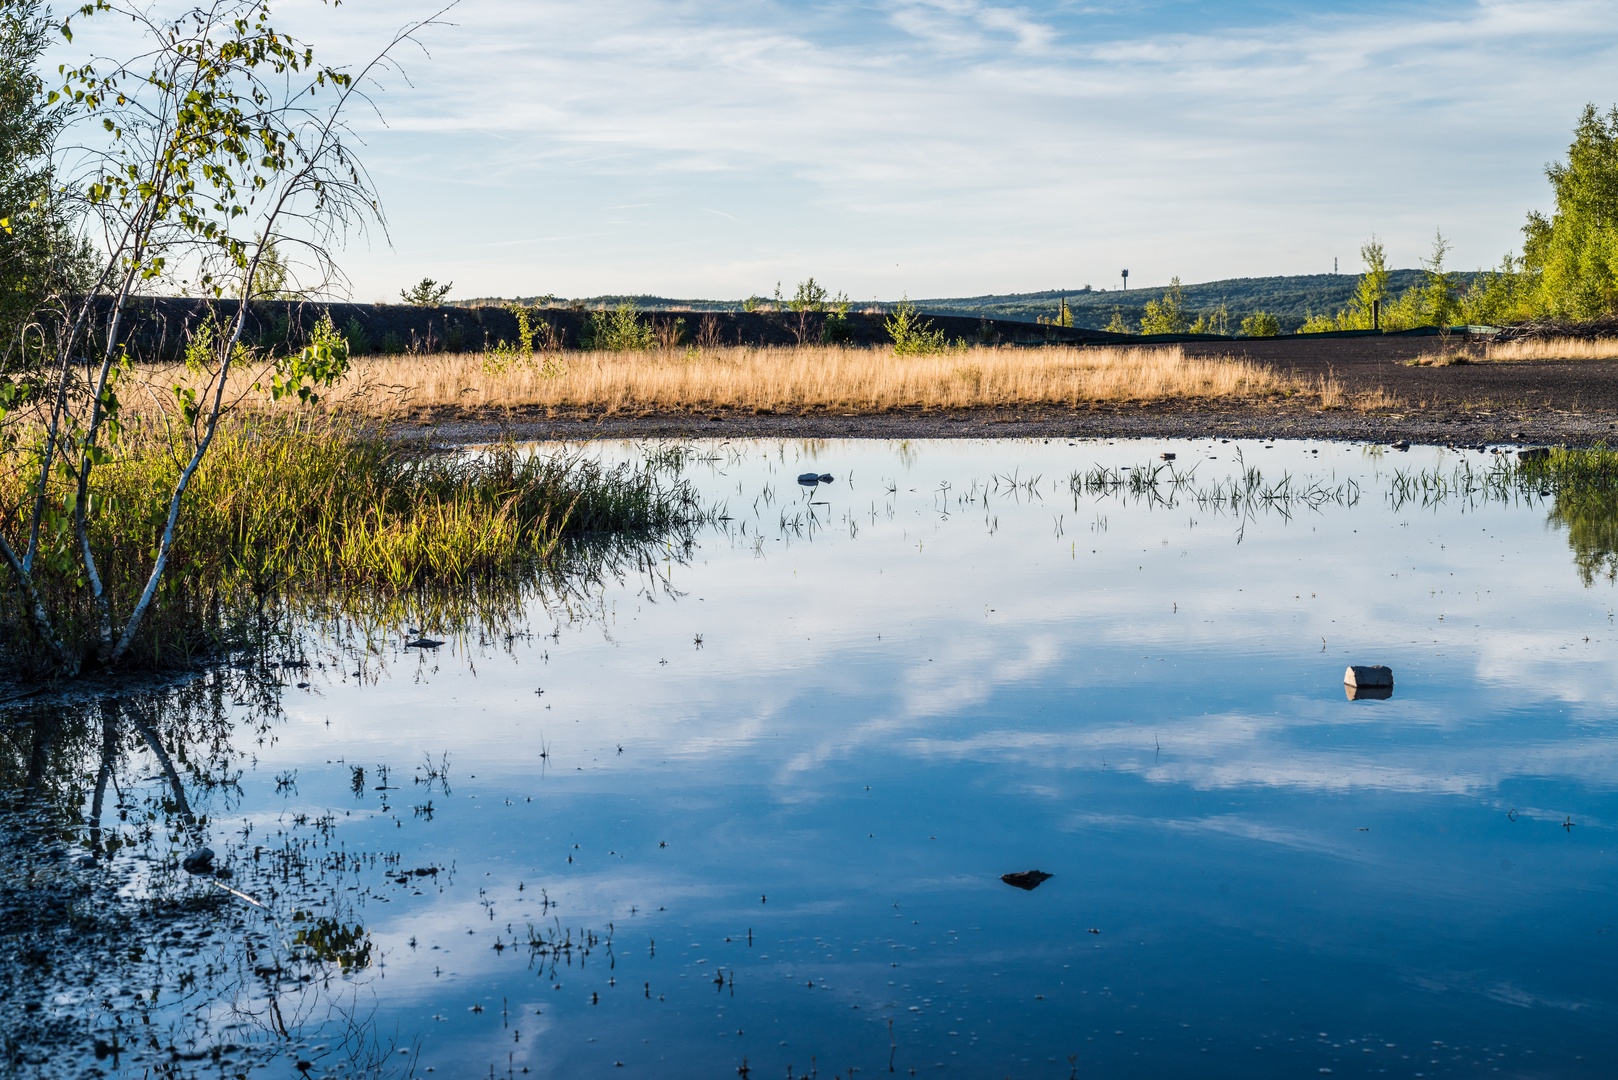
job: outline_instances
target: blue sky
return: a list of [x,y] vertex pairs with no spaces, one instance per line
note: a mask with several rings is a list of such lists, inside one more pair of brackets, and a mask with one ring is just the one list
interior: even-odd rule
[[[394,76],[377,98],[387,127],[362,117],[365,154],[389,212],[392,241],[353,242],[342,259],[358,301],[376,300],[423,276],[455,281],[455,296],[642,292],[691,297],[739,297],[812,276],[861,300],[1114,285],[1126,265],[1134,286],[1262,274],[1358,271],[1360,242],[1377,232],[1397,266],[1415,265],[1442,227],[1461,269],[1494,263],[1518,242],[1524,211],[1548,204],[1542,166],[1563,152],[1582,104],[1618,102],[1618,0],[1498,0],[1422,3],[999,2],[995,0],[596,0],[465,0],[423,37],[432,55],[406,55],[409,84]],[[297,0],[276,13],[332,59],[360,59],[404,20],[433,6],[351,0],[336,10]]]

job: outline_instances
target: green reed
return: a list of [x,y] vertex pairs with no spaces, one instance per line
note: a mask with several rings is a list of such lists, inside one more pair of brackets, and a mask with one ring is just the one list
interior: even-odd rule
[[[267,623],[266,612],[292,596],[318,607],[357,605],[373,618],[418,609],[428,592],[439,597],[426,606],[459,608],[491,593],[508,597],[542,574],[615,538],[650,538],[674,530],[698,517],[696,495],[660,461],[610,467],[567,453],[532,453],[509,443],[463,452],[392,439],[385,432],[339,420],[303,419],[288,421],[241,421],[220,431],[186,498],[169,573],[143,633],[142,662],[164,667],[248,636]],[[185,456],[176,437],[153,425],[125,432],[95,477],[91,539],[117,611],[129,611],[149,575],[168,492]],[[72,640],[87,640],[94,613],[71,569],[55,572],[41,571],[44,596]],[[32,651],[9,581],[3,611],[14,653]],[[25,461],[17,460],[0,477],[0,498],[13,507],[21,502]]]

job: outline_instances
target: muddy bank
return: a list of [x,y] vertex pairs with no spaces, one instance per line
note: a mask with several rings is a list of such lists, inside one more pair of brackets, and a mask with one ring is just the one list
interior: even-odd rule
[[553,416],[487,413],[396,426],[398,435],[429,436],[455,444],[494,441],[506,435],[519,441],[666,438],[860,438],[883,439],[992,438],[1198,438],[1320,439],[1377,442],[1407,441],[1418,444],[1543,443],[1583,447],[1618,438],[1613,415],[1546,412],[1465,413],[1438,411],[1382,415],[1320,410],[1289,412],[1217,405],[1200,407],[1093,410],[970,410],[928,413],[761,415],[735,413]]

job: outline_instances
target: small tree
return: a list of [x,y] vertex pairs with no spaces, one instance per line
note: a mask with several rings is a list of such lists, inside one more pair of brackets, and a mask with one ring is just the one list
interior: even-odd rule
[[1341,322],[1340,329],[1373,329],[1378,306],[1388,300],[1390,272],[1387,268],[1385,249],[1380,239],[1374,235],[1359,249],[1366,268],[1357,285],[1356,292]]
[[[22,462],[29,478],[17,504],[0,507],[0,550],[30,622],[62,674],[76,674],[85,661],[114,665],[126,655],[165,578],[187,492],[231,404],[225,392],[232,371],[256,357],[242,341],[245,316],[270,248],[294,243],[315,266],[334,276],[328,244],[349,230],[382,220],[364,171],[344,143],[343,116],[373,71],[426,24],[407,26],[371,65],[354,74],[316,63],[312,50],[272,27],[263,0],[223,0],[163,22],[142,7],[92,0],[77,17],[106,13],[126,22],[147,40],[148,52],[132,63],[95,59],[63,72],[44,104],[70,106],[77,122],[104,132],[102,148],[82,162],[72,190],[85,220],[102,236],[104,267],[83,294],[55,288],[36,305],[0,377],[0,448]],[[206,297],[238,301],[214,331],[191,341],[189,381],[172,386],[180,423],[172,435],[180,470],[171,488],[152,495],[145,515],[154,528],[150,567],[138,596],[127,608],[115,609],[89,529],[103,498],[94,481],[123,428],[120,382],[129,369],[120,333],[135,289],[165,282],[182,284]],[[346,369],[346,346],[327,324],[308,346],[288,356],[267,357],[253,384],[269,396],[311,402]],[[40,574],[48,570],[56,581],[77,581],[78,602],[93,612],[92,640],[68,641],[40,589]],[[72,19],[59,28],[72,41]]]
[[844,293],[832,298],[828,290],[812,277],[798,284],[793,298],[786,302],[788,309],[797,316],[794,332],[800,346],[817,337],[823,341],[840,340],[846,330],[846,314],[850,302]]
[[1603,117],[1592,103],[1584,108],[1565,162],[1552,163],[1545,170],[1554,192],[1556,208],[1551,218],[1531,212],[1524,227],[1525,240],[1522,270],[1533,279],[1540,311],[1564,317],[1587,318],[1618,309],[1618,105]]
[[404,304],[421,307],[435,307],[441,304],[453,287],[453,281],[440,286],[432,278],[424,278],[409,290],[401,290],[400,295]]
[[1451,246],[1439,230],[1435,230],[1435,236],[1431,255],[1422,261],[1426,280],[1423,289],[1425,323],[1438,326],[1448,326],[1457,310],[1456,295],[1456,274],[1445,269],[1445,261]]
[[1244,336],[1253,337],[1274,337],[1280,335],[1281,329],[1277,317],[1270,313],[1259,311],[1242,320],[1241,331]]
[[1142,334],[1173,334],[1186,332],[1190,324],[1185,311],[1183,292],[1179,277],[1171,279],[1171,285],[1161,300],[1148,301],[1139,329]]
[[1190,332],[1200,334],[1228,335],[1229,329],[1229,311],[1224,301],[1217,308],[1200,316],[1192,326]]
[[930,321],[924,322],[915,307],[904,297],[886,320],[885,326],[894,344],[894,353],[899,356],[928,355],[943,352],[946,347],[944,330],[933,330]]

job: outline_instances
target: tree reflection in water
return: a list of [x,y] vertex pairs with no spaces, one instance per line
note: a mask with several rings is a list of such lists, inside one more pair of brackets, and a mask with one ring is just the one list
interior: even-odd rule
[[[247,846],[251,836],[207,837],[209,812],[227,810],[239,796],[238,735],[267,732],[279,719],[278,684],[268,667],[215,671],[173,687],[122,688],[68,702],[38,702],[12,715],[0,739],[0,789],[7,793],[0,829],[0,1051],[15,1076],[69,1076],[97,1069],[175,1077],[201,1074],[235,1076],[274,1058],[331,1058],[323,1066],[371,1076],[408,1074],[414,1058],[379,1040],[364,1018],[373,951],[362,922],[345,913],[344,889],[360,867],[338,866],[321,855],[322,822],[300,821],[282,829],[272,843]],[[214,873],[192,875],[181,868],[183,856],[206,842],[218,851]],[[329,1048],[312,1056],[316,1039]]]
[[[288,815],[257,835],[251,822],[225,837],[211,829],[211,818],[240,806],[244,765],[282,721],[281,693],[315,663],[370,681],[382,679],[400,626],[431,626],[475,654],[506,650],[527,633],[529,615],[572,623],[597,621],[604,578],[644,578],[646,590],[672,594],[667,573],[690,559],[689,536],[651,548],[627,541],[578,550],[566,574],[473,584],[457,592],[394,597],[328,595],[267,603],[260,620],[267,630],[258,648],[191,677],[166,683],[79,683],[71,695],[13,699],[0,714],[0,1058],[7,1076],[52,1078],[95,1075],[243,1077],[276,1058],[316,1075],[413,1076],[419,1046],[401,1047],[375,1030],[379,955],[354,901],[374,878],[401,874],[394,857],[333,847],[334,816]],[[209,872],[188,873],[182,860],[203,845],[215,852]],[[447,885],[452,869],[416,870]]]
[[1609,581],[1618,581],[1618,491],[1558,491],[1546,522],[1556,528],[1566,530],[1576,569],[1584,585],[1590,587],[1599,576]]

